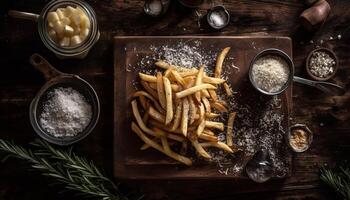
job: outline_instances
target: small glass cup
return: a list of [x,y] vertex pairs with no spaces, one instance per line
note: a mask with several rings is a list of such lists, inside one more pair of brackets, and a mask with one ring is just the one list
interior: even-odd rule
[[[62,59],[71,58],[78,58],[80,59],[85,58],[89,51],[93,46],[99,39],[100,35],[96,15],[93,9],[90,5],[83,1],[77,0],[54,0],[45,5],[40,14],[40,15],[25,12],[10,10],[9,15],[16,18],[27,19],[35,21],[38,23],[38,31],[41,39],[45,46],[50,50],[58,57]],[[47,16],[49,12],[57,10],[57,8],[64,8],[68,6],[77,7],[82,9],[90,20],[90,30],[88,35],[80,44],[73,46],[63,47],[58,44],[52,40],[48,33],[48,27]]]

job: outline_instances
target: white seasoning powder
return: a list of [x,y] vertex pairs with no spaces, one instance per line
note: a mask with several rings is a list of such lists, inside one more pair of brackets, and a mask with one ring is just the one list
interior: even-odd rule
[[252,72],[252,76],[253,80],[259,88],[263,90],[271,93],[280,91],[285,84],[287,83],[289,76],[290,73],[287,62],[280,57],[278,56],[274,56],[268,55],[270,56],[265,56],[258,59],[253,65]]
[[227,15],[226,17],[225,13],[219,11],[217,12],[213,12],[211,13],[209,18],[212,24],[217,27],[221,27],[224,26],[227,20]]
[[43,110],[40,116],[40,124],[43,129],[48,133],[56,137],[67,137],[74,136],[83,131],[87,127],[91,120],[92,116],[92,109],[90,104],[85,100],[84,96],[77,91],[71,88],[67,88],[59,87],[48,93],[48,99],[43,105]]

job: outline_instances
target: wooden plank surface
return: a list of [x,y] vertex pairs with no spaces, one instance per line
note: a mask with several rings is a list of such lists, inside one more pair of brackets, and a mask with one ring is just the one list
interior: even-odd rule
[[[293,176],[287,179],[262,185],[249,182],[239,184],[233,181],[123,181],[122,185],[126,192],[142,191],[148,199],[280,199],[334,199],[334,195],[326,188],[322,186],[319,177],[319,167],[326,163],[331,166],[350,153],[349,145],[350,137],[350,119],[338,120],[333,116],[340,117],[338,110],[350,112],[350,62],[348,53],[350,49],[350,15],[349,11],[350,4],[349,0],[331,0],[332,10],[322,29],[315,33],[307,33],[299,24],[298,16],[306,8],[301,0],[271,0],[267,1],[251,0],[218,0],[216,4],[224,4],[232,16],[229,26],[221,31],[215,31],[204,26],[198,27],[194,11],[182,7],[174,1],[166,15],[158,19],[145,17],[142,13],[143,0],[86,0],[97,12],[101,35],[100,40],[85,60],[71,60],[63,61],[58,59],[44,47],[40,40],[35,23],[28,21],[21,21],[9,18],[6,14],[9,9],[15,9],[39,13],[47,1],[35,0],[3,0],[0,9],[0,41],[1,51],[0,68],[0,137],[25,145],[37,137],[29,124],[28,109],[31,100],[44,82],[42,75],[31,67],[28,61],[30,55],[36,52],[41,54],[60,70],[64,72],[78,74],[93,84],[101,100],[101,120],[90,136],[75,146],[75,150],[93,160],[112,177],[113,161],[113,88],[113,45],[111,41],[115,35],[271,35],[290,36],[293,40],[293,58],[298,76],[306,77],[304,64],[307,53],[319,45],[332,48],[340,59],[340,68],[333,81],[345,86],[348,92],[342,97],[328,97],[313,89],[294,85],[293,90],[293,101],[294,105],[293,122],[306,123],[315,133],[313,145],[307,152],[293,155]],[[10,158],[8,163],[0,164],[0,199],[77,199],[71,193],[57,194],[61,187],[49,187],[50,181],[26,169],[27,164]],[[208,8],[197,9],[200,14],[204,14]],[[339,35],[342,39],[328,40],[331,36],[335,38]]]
[[[265,49],[272,48],[280,49],[292,57],[292,42],[290,38],[284,37],[267,37],[247,36],[243,37],[215,36],[174,36],[170,37],[166,36],[123,36],[114,38],[114,88],[115,94],[114,103],[114,173],[116,177],[127,179],[200,179],[220,179],[247,178],[240,173],[230,173],[227,175],[220,173],[216,163],[202,162],[195,161],[194,166],[188,167],[182,165],[153,150],[140,151],[139,148],[142,144],[139,139],[130,129],[133,119],[130,102],[132,98],[133,93],[137,91],[135,88],[139,79],[138,72],[147,71],[158,69],[154,66],[152,57],[161,56],[151,50],[153,48],[161,48],[162,46],[175,47],[181,43],[190,46],[197,45],[205,57],[207,51],[213,53],[215,58],[219,52],[224,48],[228,46],[232,48],[228,54],[223,67],[224,74],[229,74],[226,81],[235,89],[237,101],[241,103],[248,103],[252,110],[254,116],[262,116],[266,108],[257,105],[266,105],[262,102],[271,101],[272,97],[265,96],[256,91],[250,84],[248,78],[249,65],[256,54]],[[291,103],[292,89],[290,88],[280,96],[281,100],[281,109],[273,111],[283,115],[282,128],[285,132],[284,135],[288,133],[289,112],[291,109]],[[277,145],[277,137],[274,141],[277,154],[286,162],[285,172],[277,171],[272,175],[277,178],[277,174],[285,173],[279,176],[284,177],[291,174],[291,154],[286,147],[288,144],[284,143]],[[242,157],[231,162],[231,166],[242,166],[251,155],[245,151]],[[280,130],[276,129],[269,134],[277,135]],[[234,69],[230,67],[233,64],[239,68],[239,73]],[[243,120],[239,116],[236,121],[236,124]],[[150,65],[140,65],[141,61],[144,63],[150,62]],[[214,65],[209,65],[206,67],[214,69]],[[212,59],[206,62],[216,63]],[[256,140],[259,138],[252,138]]]

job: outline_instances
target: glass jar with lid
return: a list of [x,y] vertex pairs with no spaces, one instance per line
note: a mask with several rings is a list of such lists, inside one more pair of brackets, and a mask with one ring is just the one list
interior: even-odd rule
[[[38,25],[38,31],[41,39],[45,46],[50,50],[58,57],[62,59],[71,58],[85,58],[89,51],[93,46],[99,39],[100,33],[98,29],[98,25],[96,15],[93,9],[90,5],[83,1],[77,0],[53,0],[44,7],[39,15],[31,13],[22,12],[13,10],[9,11],[9,15],[13,17],[32,20],[37,21]],[[60,41],[54,38],[51,33],[54,32],[56,35],[55,29],[52,24],[49,20],[53,12],[60,12],[65,10],[63,9],[75,9],[88,18],[86,26],[90,28],[85,34],[83,39],[77,37],[80,33],[75,29],[71,28],[70,23],[74,24],[71,22],[67,22],[64,26],[64,31],[59,33],[61,37],[60,40],[64,38],[67,42]],[[61,35],[71,30],[72,35],[66,37]],[[74,42],[74,45],[70,45],[74,35],[76,36],[74,41],[80,41],[78,42]],[[79,22],[75,23],[81,19],[73,20],[76,25]]]

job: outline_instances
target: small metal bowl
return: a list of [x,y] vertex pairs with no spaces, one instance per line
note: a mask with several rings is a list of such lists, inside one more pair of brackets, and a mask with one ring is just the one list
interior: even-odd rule
[[[326,81],[332,78],[336,73],[338,69],[338,65],[339,65],[338,59],[335,53],[331,49],[325,48],[318,48],[316,49],[315,49],[309,53],[307,58],[306,61],[306,69],[308,76],[315,80],[322,81]],[[334,59],[335,63],[334,69],[333,73],[328,76],[323,78],[319,77],[316,76],[312,74],[309,68],[309,66],[310,60],[313,54],[314,53],[319,51],[322,51],[328,54]]]
[[[53,67],[43,58],[39,54],[35,54],[31,56],[30,63],[37,69],[42,72],[44,76],[47,81],[37,94],[30,104],[29,113],[30,121],[35,132],[42,138],[51,143],[59,145],[69,145],[77,142],[83,139],[90,134],[96,125],[98,121],[100,112],[100,105],[98,97],[94,89],[88,82],[76,75],[69,74],[63,73],[59,71]],[[45,131],[41,126],[39,122],[40,115],[43,110],[43,104],[47,101],[48,97],[48,93],[58,87],[70,87],[82,94],[85,98],[87,102],[91,105],[92,111],[92,115],[91,120],[87,126],[83,131],[79,133],[75,136],[63,137],[55,137]]]
[[[260,92],[267,95],[277,95],[282,93],[283,92],[292,84],[294,75],[294,66],[293,62],[289,56],[284,52],[281,50],[273,48],[269,48],[271,49],[266,49],[258,53],[253,59],[250,64],[249,69],[249,79],[254,88]],[[269,92],[262,89],[257,86],[253,79],[252,70],[253,66],[256,61],[262,57],[266,56],[268,55],[274,55],[279,57],[283,59],[287,62],[289,69],[289,75],[288,80],[283,87],[279,91],[275,92]]]
[[[291,125],[289,133],[287,135],[287,142],[289,147],[295,152],[299,153],[304,152],[309,149],[310,146],[313,140],[313,134],[311,130],[306,126],[308,125],[302,124],[296,124],[292,126]],[[293,147],[290,142],[291,141],[291,137],[294,130],[297,130],[295,129],[300,129],[305,131],[306,132],[308,136],[307,141],[307,145],[302,149],[298,149]]]
[[[207,16],[207,21],[209,25],[213,28],[218,30],[223,28],[227,26],[230,21],[230,15],[228,11],[226,10],[224,6],[216,6],[214,7],[208,11]],[[226,20],[222,25],[218,25],[213,22],[212,15],[214,13],[219,13],[225,17],[226,19]]]

